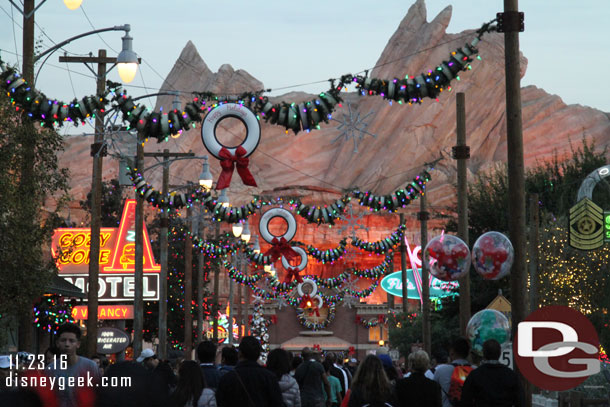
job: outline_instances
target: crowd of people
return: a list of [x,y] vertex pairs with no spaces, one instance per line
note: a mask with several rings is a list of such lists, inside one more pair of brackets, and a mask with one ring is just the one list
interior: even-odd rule
[[[468,340],[461,338],[455,339],[448,354],[438,351],[431,360],[424,350],[416,350],[408,355],[406,366],[399,367],[386,353],[369,354],[359,364],[353,359],[346,363],[343,358],[332,352],[320,353],[306,347],[297,356],[283,349],[274,349],[266,356],[266,363],[261,363],[262,347],[257,338],[250,336],[243,337],[238,347],[226,346],[219,349],[212,341],[202,341],[196,348],[197,361],[185,360],[161,361],[151,348],[143,350],[136,360],[108,364],[104,357],[85,358],[77,355],[81,332],[77,325],[67,324],[60,327],[55,340],[56,349],[48,351],[41,370],[22,367],[19,376],[39,381],[23,381],[20,386],[10,387],[4,379],[12,373],[11,359],[0,355],[0,406],[86,407],[154,406],[165,407],[230,407],[234,406],[269,407],[417,407],[490,406],[497,407],[524,406],[523,394],[516,373],[499,363],[501,348],[496,340],[484,342],[482,359],[473,364]],[[48,384],[41,386],[41,377],[54,380],[56,389]],[[77,378],[88,378],[80,383]]]

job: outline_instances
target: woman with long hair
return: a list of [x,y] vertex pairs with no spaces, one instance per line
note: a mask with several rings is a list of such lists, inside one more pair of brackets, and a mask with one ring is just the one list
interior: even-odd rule
[[384,370],[381,360],[376,355],[368,355],[359,366],[354,376],[351,388],[349,393],[347,407],[360,407],[366,405],[373,407],[388,407],[394,405],[394,398],[391,384]]
[[199,365],[194,361],[184,361],[180,366],[178,372],[178,382],[169,402],[172,407],[216,407],[216,402],[213,390],[205,387],[205,379]]
[[290,374],[291,366],[290,355],[283,349],[278,348],[273,350],[268,354],[267,363],[267,368],[276,375],[280,389],[282,393],[282,397],[284,402],[287,407],[300,407],[301,405],[299,386],[295,379]]

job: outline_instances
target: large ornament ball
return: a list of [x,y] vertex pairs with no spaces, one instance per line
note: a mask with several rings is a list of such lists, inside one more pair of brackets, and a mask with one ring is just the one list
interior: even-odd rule
[[470,251],[466,243],[456,236],[450,235],[442,235],[434,238],[428,243],[424,251],[424,260],[428,266],[431,274],[438,279],[444,281],[454,281],[468,274],[470,266]]
[[509,322],[506,316],[498,311],[490,309],[485,309],[472,316],[467,325],[466,332],[466,336],[470,341],[472,350],[477,354],[482,355],[482,351],[483,343],[490,339],[495,339],[502,345],[510,340],[510,327]]
[[514,249],[509,239],[502,233],[491,231],[480,236],[474,244],[472,252],[472,260],[474,268],[484,279],[491,280],[497,280],[507,276],[510,272],[514,258]]

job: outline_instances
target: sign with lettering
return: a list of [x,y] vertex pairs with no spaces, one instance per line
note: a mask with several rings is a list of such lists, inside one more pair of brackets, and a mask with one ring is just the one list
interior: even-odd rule
[[114,328],[103,327],[98,329],[97,342],[97,353],[104,354],[112,354],[120,352],[126,349],[131,341],[129,336],[124,331]]
[[[125,203],[120,223],[118,228],[100,228],[100,274],[124,273],[134,273],[135,269],[135,207],[137,202],[133,199],[128,199]],[[89,228],[60,228],[55,230],[52,239],[52,256],[57,259],[57,265],[60,275],[67,274],[88,274],[88,269],[90,250],[91,233]],[[159,273],[160,265],[156,264],[154,258],[147,229],[144,224],[143,231],[143,256],[144,272]]]
[[[99,301],[117,301],[132,300],[134,296],[135,248],[135,214],[136,200],[128,198],[125,202],[120,223],[118,228],[100,228],[99,283]],[[88,280],[91,239],[91,233],[89,228],[59,228],[54,231],[51,250],[59,271],[59,275],[80,288],[86,293],[88,292]],[[145,224],[143,230],[143,260],[144,282],[144,300],[151,301],[159,300],[159,279],[160,265],[156,264]]]
[[[133,319],[134,313],[134,309],[133,305],[100,305],[98,308],[98,320],[118,320]],[[88,306],[79,305],[72,308],[72,318],[76,320],[87,320],[88,312]]]
[[[99,301],[133,301],[135,294],[135,278],[134,274],[108,274],[104,275],[100,274],[98,296]],[[159,274],[155,273],[145,273],[143,277],[143,297],[144,301],[159,301]],[[76,274],[78,275],[63,275],[62,277],[72,284],[80,288],[83,292],[88,293],[89,281],[89,275]]]
[[[430,290],[429,289],[431,299],[440,298],[453,295],[456,295],[459,283],[454,281],[443,281],[430,276],[429,284]],[[383,290],[390,294],[398,297],[402,297],[402,271],[398,271],[388,275],[381,281],[381,286]],[[408,299],[420,300],[421,298],[418,290],[416,286],[416,278],[421,282],[421,269],[418,268],[415,276],[412,269],[407,269],[407,293]]]

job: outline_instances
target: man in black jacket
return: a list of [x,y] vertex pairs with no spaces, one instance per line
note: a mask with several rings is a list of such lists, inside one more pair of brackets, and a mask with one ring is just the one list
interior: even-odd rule
[[201,369],[205,380],[205,387],[210,388],[216,391],[220,376],[219,372],[215,363],[217,347],[212,341],[206,340],[200,343],[197,348],[197,356],[199,360]]
[[276,375],[261,366],[257,362],[262,349],[259,340],[252,336],[244,336],[240,342],[238,355],[239,361],[234,370],[223,375],[220,379],[216,395],[217,407],[283,407],[284,405],[281,392]]
[[491,339],[483,343],[483,363],[469,374],[463,386],[460,407],[524,407],[524,395],[519,382],[517,374],[509,368],[501,364],[498,360],[501,353],[501,347],[498,341]]

